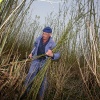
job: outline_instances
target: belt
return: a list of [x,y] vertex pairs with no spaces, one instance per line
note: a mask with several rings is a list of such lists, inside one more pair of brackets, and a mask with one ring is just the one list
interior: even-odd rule
[[42,61],[46,59],[46,57],[41,57],[37,59],[40,61]]

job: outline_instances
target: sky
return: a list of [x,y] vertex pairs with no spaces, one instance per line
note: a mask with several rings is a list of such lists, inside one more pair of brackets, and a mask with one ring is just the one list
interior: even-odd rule
[[31,15],[34,20],[36,15],[39,16],[40,16],[40,24],[44,24],[45,22],[45,16],[46,18],[48,14],[49,16],[51,12],[56,13],[54,14],[58,13],[59,9],[59,4],[63,4],[64,0],[37,0],[33,1],[33,2],[30,9],[30,17]]
[[[35,20],[36,15],[41,17],[40,18],[38,21],[40,22],[40,26],[41,25],[45,24],[45,18],[49,15],[50,15],[51,12],[54,12],[52,13],[57,15],[59,11],[59,4],[62,5],[63,5],[63,4],[65,0],[39,0],[34,0],[31,6],[29,11],[28,16],[30,16],[30,20],[33,21],[31,20]],[[71,9],[71,7],[72,3],[73,3],[77,0],[66,0],[67,1],[68,1],[66,5],[67,5],[67,7]],[[70,12],[71,14],[70,9],[69,11],[66,17],[67,17],[66,19],[68,19],[68,16],[70,16]],[[100,4],[100,0],[99,0],[95,0],[95,5],[97,2],[98,1],[98,5]],[[99,5],[99,10],[100,10],[100,6]],[[84,2],[84,0],[81,1]],[[74,1],[72,2],[70,1]]]
[[[35,17],[36,15],[41,17],[40,18],[38,21],[40,22],[39,26],[40,25],[44,27],[45,22],[45,18],[49,15],[50,15],[51,11],[52,12],[56,14],[58,14],[59,10],[59,4],[63,5],[64,1],[65,0],[34,0],[31,6],[29,11],[28,16],[30,16],[30,18],[31,24],[34,19],[35,21]],[[71,9],[73,8],[71,8],[72,6],[73,5],[74,5],[73,9],[75,10],[72,11],[75,11],[76,16],[77,14],[78,9],[77,11],[78,4],[76,5],[75,6],[76,3],[74,2],[78,0],[66,0],[69,2],[66,3],[67,7]],[[97,7],[98,7],[98,11],[100,11],[100,6],[96,6],[98,5],[96,4],[100,5],[100,0],[94,0],[96,5],[95,4],[95,8],[97,11]],[[85,1],[86,5],[84,6],[87,7],[87,8],[84,9],[86,10],[85,13],[87,13],[87,11],[88,5],[87,1],[89,0],[86,0],[82,0],[81,5],[82,7],[84,3],[84,1]],[[66,21],[67,20],[68,20],[71,18],[71,10],[68,9],[69,12],[68,13],[66,17]],[[98,17],[100,20],[100,13],[96,13],[99,14],[99,17]],[[29,24],[29,20],[28,18],[28,22]],[[66,22],[66,26],[67,25],[67,21]],[[84,26],[83,28],[80,29],[83,30]],[[52,28],[51,25],[50,27]]]

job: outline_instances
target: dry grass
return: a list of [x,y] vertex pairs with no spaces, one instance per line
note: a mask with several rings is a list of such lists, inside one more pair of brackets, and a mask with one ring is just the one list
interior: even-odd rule
[[[33,81],[33,84],[31,89],[26,99],[30,99],[31,98],[35,100],[37,95],[45,73],[47,74],[48,82],[48,87],[45,95],[44,100],[100,100],[100,60],[100,56],[99,58],[100,52],[100,46],[99,31],[100,29],[98,15],[100,18],[97,8],[94,6],[96,5],[94,1],[90,0],[78,1],[74,4],[73,0],[72,1],[72,6],[71,11],[69,8],[71,15],[68,21],[67,25],[66,26],[64,21],[67,17],[68,9],[66,12],[67,6],[65,3],[63,4],[64,8],[62,13],[60,12],[59,11],[59,16],[55,16],[55,17],[51,14],[50,18],[52,18],[47,22],[51,21],[50,25],[54,28],[55,33],[53,38],[57,41],[57,45],[55,49],[53,50],[54,52],[58,51],[62,54],[60,59],[56,61],[51,61],[49,58],[48,60],[43,68],[37,75]],[[27,30],[23,30],[28,26],[25,22],[26,14],[33,1],[30,0],[30,2],[27,7],[25,5],[26,1],[24,0],[20,3],[16,0],[15,1],[17,2],[11,2],[11,0],[7,3],[7,0],[4,0],[4,2],[2,2],[2,8],[4,8],[4,3],[5,5],[5,9],[9,8],[9,9],[10,10],[4,10],[2,13],[2,22],[0,28],[0,65],[0,99],[3,100],[18,100],[25,90],[24,85],[23,83],[27,74],[30,64],[30,60],[26,59],[31,49],[34,40],[32,38],[36,37],[35,34],[38,30],[42,28],[39,26],[38,22],[34,21]],[[62,22],[60,23],[61,14],[63,16],[64,16]],[[10,5],[9,4],[13,6],[13,10],[6,5]],[[35,24],[34,30],[32,30],[32,28]],[[61,30],[63,30],[62,34],[60,34]],[[46,19],[49,19],[49,15],[48,18]],[[55,25],[57,24],[58,26]],[[26,34],[29,33],[28,35]]]

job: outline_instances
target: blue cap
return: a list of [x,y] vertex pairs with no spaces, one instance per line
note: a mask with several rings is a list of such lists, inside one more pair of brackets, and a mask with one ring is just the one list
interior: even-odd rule
[[52,33],[52,29],[49,27],[45,27],[43,30],[43,32],[50,33]]

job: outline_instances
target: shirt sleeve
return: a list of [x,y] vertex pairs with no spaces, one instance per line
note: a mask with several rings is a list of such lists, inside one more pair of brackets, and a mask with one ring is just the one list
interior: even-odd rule
[[32,56],[34,55],[36,47],[37,47],[38,42],[38,38],[37,38],[33,45],[33,48],[31,52]]
[[[56,60],[60,58],[60,54],[61,53],[57,52],[52,55],[54,56],[50,58],[52,58],[52,60]],[[56,43],[54,41],[52,44],[52,49],[56,47]]]

